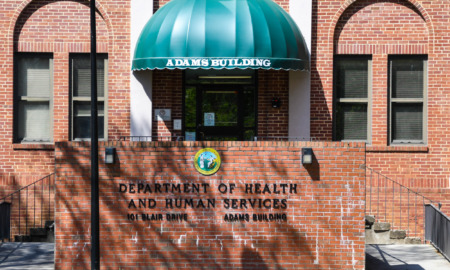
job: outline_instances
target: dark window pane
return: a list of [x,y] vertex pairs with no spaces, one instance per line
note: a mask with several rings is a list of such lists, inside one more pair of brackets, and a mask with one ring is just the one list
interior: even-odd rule
[[[89,54],[84,56],[78,56],[73,59],[73,96],[77,97],[81,96],[86,97],[90,97],[91,89],[91,81],[90,58]],[[97,97],[104,97],[105,89],[105,82],[104,78],[105,74],[104,67],[104,57],[97,57]]]
[[336,67],[336,73],[335,82],[338,98],[368,98],[368,59],[337,59],[335,69]]
[[244,141],[254,141],[255,133],[256,132],[252,129],[253,130],[246,130],[244,134]]
[[367,140],[367,104],[342,104],[342,103],[337,106],[337,120],[336,124],[337,128],[336,133],[336,140]]
[[[91,105],[90,101],[74,101],[74,116],[89,116],[90,118],[91,112]],[[104,114],[104,103],[102,102],[98,102],[97,108],[97,112],[99,116],[103,116]]]
[[243,91],[244,101],[244,127],[255,127],[256,123],[255,118],[256,120],[255,113],[255,106],[254,97],[255,99],[254,91],[254,87],[245,87]]
[[[238,122],[238,91],[231,91],[209,90],[203,92],[203,108],[202,123],[206,126],[210,125],[215,126],[237,126]],[[213,117],[213,120],[208,123],[208,119],[204,119],[206,114]]]
[[392,98],[423,98],[424,76],[424,61],[421,59],[393,59],[392,62]]
[[[73,135],[75,139],[90,139],[91,135],[90,130],[90,117],[88,116],[78,116],[74,117],[74,135]],[[104,138],[104,117],[99,115],[98,120],[98,137],[100,138]]]
[[[90,139],[90,117],[91,113],[90,102],[82,101],[84,102],[74,102],[74,109],[73,132],[73,139]],[[104,138],[104,102],[98,102],[98,136],[100,139]]]
[[186,88],[185,97],[185,127],[188,128],[195,128],[196,126],[196,88],[194,87],[188,87]]
[[392,112],[392,141],[408,141],[423,140],[423,104],[405,104],[393,103]]

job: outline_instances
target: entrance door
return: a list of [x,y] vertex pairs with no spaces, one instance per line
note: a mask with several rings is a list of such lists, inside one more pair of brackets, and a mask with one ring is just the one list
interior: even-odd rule
[[243,91],[242,86],[238,85],[203,85],[197,88],[197,104],[201,105],[197,107],[197,126],[196,133],[198,134],[197,139],[204,141],[230,141],[243,140],[243,97],[242,99]]
[[183,133],[187,141],[248,141],[253,140],[257,133],[257,95],[256,74],[254,70],[186,70],[184,74],[183,109]]

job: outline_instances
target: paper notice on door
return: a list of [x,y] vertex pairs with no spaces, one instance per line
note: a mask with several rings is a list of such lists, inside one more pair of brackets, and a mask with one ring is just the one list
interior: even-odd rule
[[196,139],[196,132],[190,132],[186,131],[185,134],[185,141],[195,141]]
[[204,126],[215,126],[215,113],[204,113]]

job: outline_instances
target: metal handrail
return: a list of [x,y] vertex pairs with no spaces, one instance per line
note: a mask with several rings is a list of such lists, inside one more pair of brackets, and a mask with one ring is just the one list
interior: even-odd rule
[[0,199],[1,201],[5,202],[7,198],[15,194],[16,193],[18,193],[23,190],[26,189],[31,186],[34,185],[39,182],[56,174],[54,173],[52,173],[32,183],[17,190],[12,193],[8,194],[8,195],[1,198]]
[[[407,231],[410,235],[424,239],[425,204],[432,204],[436,205],[440,208],[441,204],[382,174],[366,166],[366,195],[366,215],[372,215],[376,216],[378,220],[391,223],[391,227],[395,229],[399,229]],[[413,215],[413,223],[412,225],[410,215]],[[405,217],[408,221],[404,221]],[[406,217],[402,215],[406,214]]]
[[141,142],[160,141],[161,138],[162,140],[163,141],[184,141],[184,136],[178,136],[174,135],[176,136],[121,136],[118,141],[132,141]]
[[[51,189],[55,182],[54,176],[55,172],[42,178],[7,195],[1,198],[0,199],[1,202],[8,202],[12,204],[16,197],[18,202],[18,216],[14,217],[18,219],[17,225],[18,229],[16,233],[10,230],[11,235],[27,235],[29,231],[28,225],[29,225],[28,219],[29,215],[28,213],[29,207],[28,208],[29,200],[29,190],[33,185],[33,227],[36,227],[36,210],[37,206],[36,199],[36,195],[37,193],[36,188],[39,183],[41,183],[40,190],[41,188],[40,205],[40,227],[44,227],[43,221],[46,217],[48,221],[55,217],[53,216],[51,210],[52,201],[51,198]],[[25,233],[22,233],[22,199],[21,193],[25,191]],[[44,187],[44,183],[47,178],[48,180],[48,201],[44,203],[44,197],[47,187]],[[48,208],[48,212],[45,218],[44,216],[44,208]],[[10,222],[10,226],[12,226],[14,222]],[[51,181],[53,177],[53,185]],[[11,220],[13,217],[13,215],[11,214]],[[14,210],[11,208],[11,212]],[[10,200],[6,199],[10,198]],[[48,203],[48,207],[46,207]]]
[[[139,142],[144,141],[142,142],[151,141],[183,141],[185,140],[184,136],[180,136],[175,135],[171,136],[121,136],[118,141],[134,141]],[[254,136],[252,141],[319,141],[319,139],[314,137],[301,137],[281,136]]]
[[314,137],[301,137],[283,136],[254,136],[254,141],[318,141],[320,140]]
[[425,239],[431,243],[447,260],[450,260],[450,235],[447,233],[450,229],[450,218],[447,216],[433,205],[425,205]]

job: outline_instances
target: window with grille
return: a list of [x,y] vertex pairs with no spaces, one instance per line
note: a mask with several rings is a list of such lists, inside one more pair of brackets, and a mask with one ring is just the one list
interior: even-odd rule
[[17,53],[15,56],[15,100],[14,104],[15,108],[14,123],[14,141],[19,143],[34,142],[50,142],[53,140],[52,131],[52,107],[53,83],[52,66],[53,62],[51,54],[27,53]]
[[390,96],[389,94],[390,102],[390,130],[389,135],[391,144],[424,144],[426,140],[426,104],[427,66],[427,61],[426,56],[416,56],[410,55],[408,56],[391,56],[389,59],[389,67],[390,71],[389,76]]
[[[70,83],[71,91],[71,140],[88,140],[91,136],[91,129],[90,125],[91,119],[91,79],[90,56],[89,54],[70,54],[70,67],[71,79]],[[98,139],[105,139],[107,127],[106,110],[107,106],[106,102],[107,90],[107,56],[103,54],[97,54],[97,81],[98,127]]]
[[371,65],[371,58],[368,56],[336,56],[334,63],[334,140],[341,141],[370,141],[370,127],[369,129],[370,111]]

